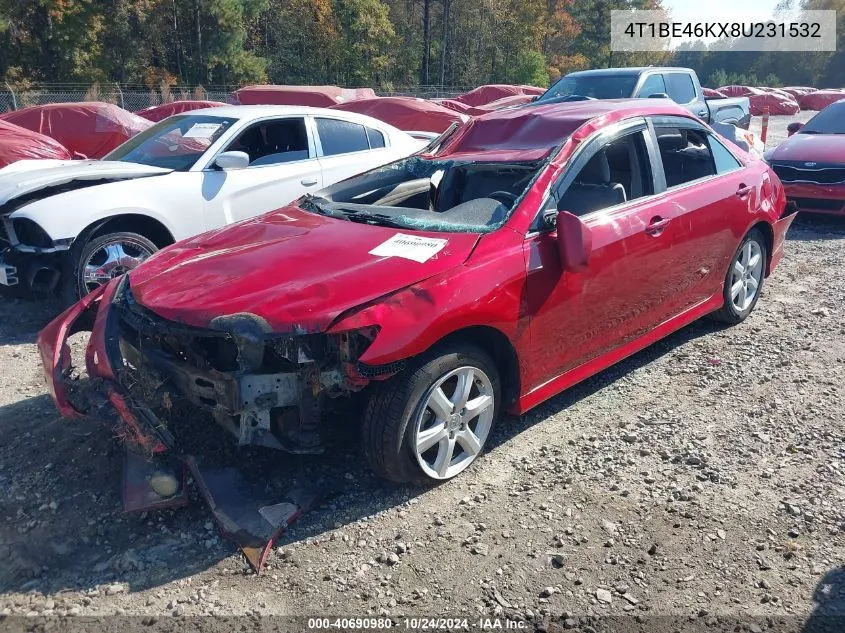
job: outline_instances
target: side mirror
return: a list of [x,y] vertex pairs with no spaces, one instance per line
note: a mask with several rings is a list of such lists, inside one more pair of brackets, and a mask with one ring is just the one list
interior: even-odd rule
[[558,211],[555,223],[557,234],[558,246],[562,268],[566,271],[575,272],[582,270],[587,266],[592,249],[592,236],[590,228],[585,224],[578,217],[567,211]]
[[800,122],[791,122],[787,127],[788,136],[792,136],[803,128],[804,124]]
[[649,95],[648,94],[648,98],[654,98],[669,99],[668,94],[664,93],[654,93]]
[[250,162],[249,156],[246,152],[240,151],[229,151],[219,154],[214,162],[214,164],[225,171],[241,169],[248,167]]

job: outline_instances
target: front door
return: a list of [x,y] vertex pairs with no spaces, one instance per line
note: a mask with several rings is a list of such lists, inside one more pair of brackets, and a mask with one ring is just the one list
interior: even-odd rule
[[211,165],[202,172],[201,194],[205,204],[207,230],[242,220],[282,207],[309,191],[315,191],[323,187],[323,176],[304,117],[288,117],[261,121],[248,127],[221,151],[242,151],[250,155],[249,167],[224,171]]

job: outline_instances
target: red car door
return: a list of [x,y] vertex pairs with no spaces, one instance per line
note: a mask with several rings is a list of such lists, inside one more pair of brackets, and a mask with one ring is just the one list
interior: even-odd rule
[[686,223],[676,221],[679,211],[678,205],[668,204],[665,195],[655,193],[661,184],[650,164],[658,159],[652,138],[644,122],[590,142],[552,189],[551,207],[577,214],[592,230],[592,250],[587,268],[577,273],[561,271],[556,234],[548,230],[530,234],[526,240],[527,292],[528,310],[531,320],[529,389],[539,386],[557,376],[640,336],[671,316],[680,300],[676,295],[685,273],[688,254],[675,246],[682,241]]
[[677,313],[707,300],[720,292],[729,262],[741,237],[747,229],[749,214],[757,203],[753,192],[761,177],[754,170],[743,166],[715,136],[695,121],[677,117],[662,117],[652,121],[660,160],[659,178],[663,179],[666,189],[662,197],[667,208],[672,208],[672,223],[676,224],[672,248],[667,251],[667,263],[684,272],[673,295],[672,311]]

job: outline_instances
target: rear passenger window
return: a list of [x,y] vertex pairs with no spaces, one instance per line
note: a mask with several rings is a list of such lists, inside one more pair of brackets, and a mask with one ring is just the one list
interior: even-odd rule
[[667,91],[663,76],[660,74],[654,74],[647,77],[642,86],[639,92],[639,96],[646,98],[656,94],[667,94]]
[[350,122],[334,119],[316,118],[316,124],[323,151],[324,156],[330,156],[361,151],[369,149],[368,136],[364,126]]
[[710,147],[714,160],[717,174],[722,174],[741,168],[741,164],[730,152],[721,141],[712,135],[708,135]]
[[572,181],[561,194],[556,193],[558,210],[572,213],[580,216],[624,203],[653,193],[653,180],[643,132],[637,131],[626,134],[602,146],[579,170]]
[[699,130],[673,127],[655,126],[659,150],[666,180],[667,187],[672,187],[715,175],[717,173],[713,157],[705,133]]
[[668,96],[677,103],[681,104],[685,104],[695,100],[696,96],[694,85],[691,76],[685,73],[675,73],[668,73],[665,78]]
[[370,128],[366,128],[367,137],[368,137],[370,149],[374,149],[381,148],[385,147],[385,142],[384,135],[380,131]]

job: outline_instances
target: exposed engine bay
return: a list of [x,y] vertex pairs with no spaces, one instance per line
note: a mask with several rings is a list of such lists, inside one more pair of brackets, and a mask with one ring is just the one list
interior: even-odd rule
[[112,304],[113,334],[118,347],[109,351],[120,384],[130,398],[144,404],[164,427],[169,427],[173,408],[182,402],[204,410],[241,445],[257,445],[298,453],[317,453],[322,451],[320,421],[326,399],[348,395],[365,387],[367,381],[356,370],[357,359],[366,349],[375,333],[366,330],[335,334],[309,333],[275,334],[261,317],[250,314],[236,314],[214,318],[207,330],[169,322],[135,303],[127,282]]

